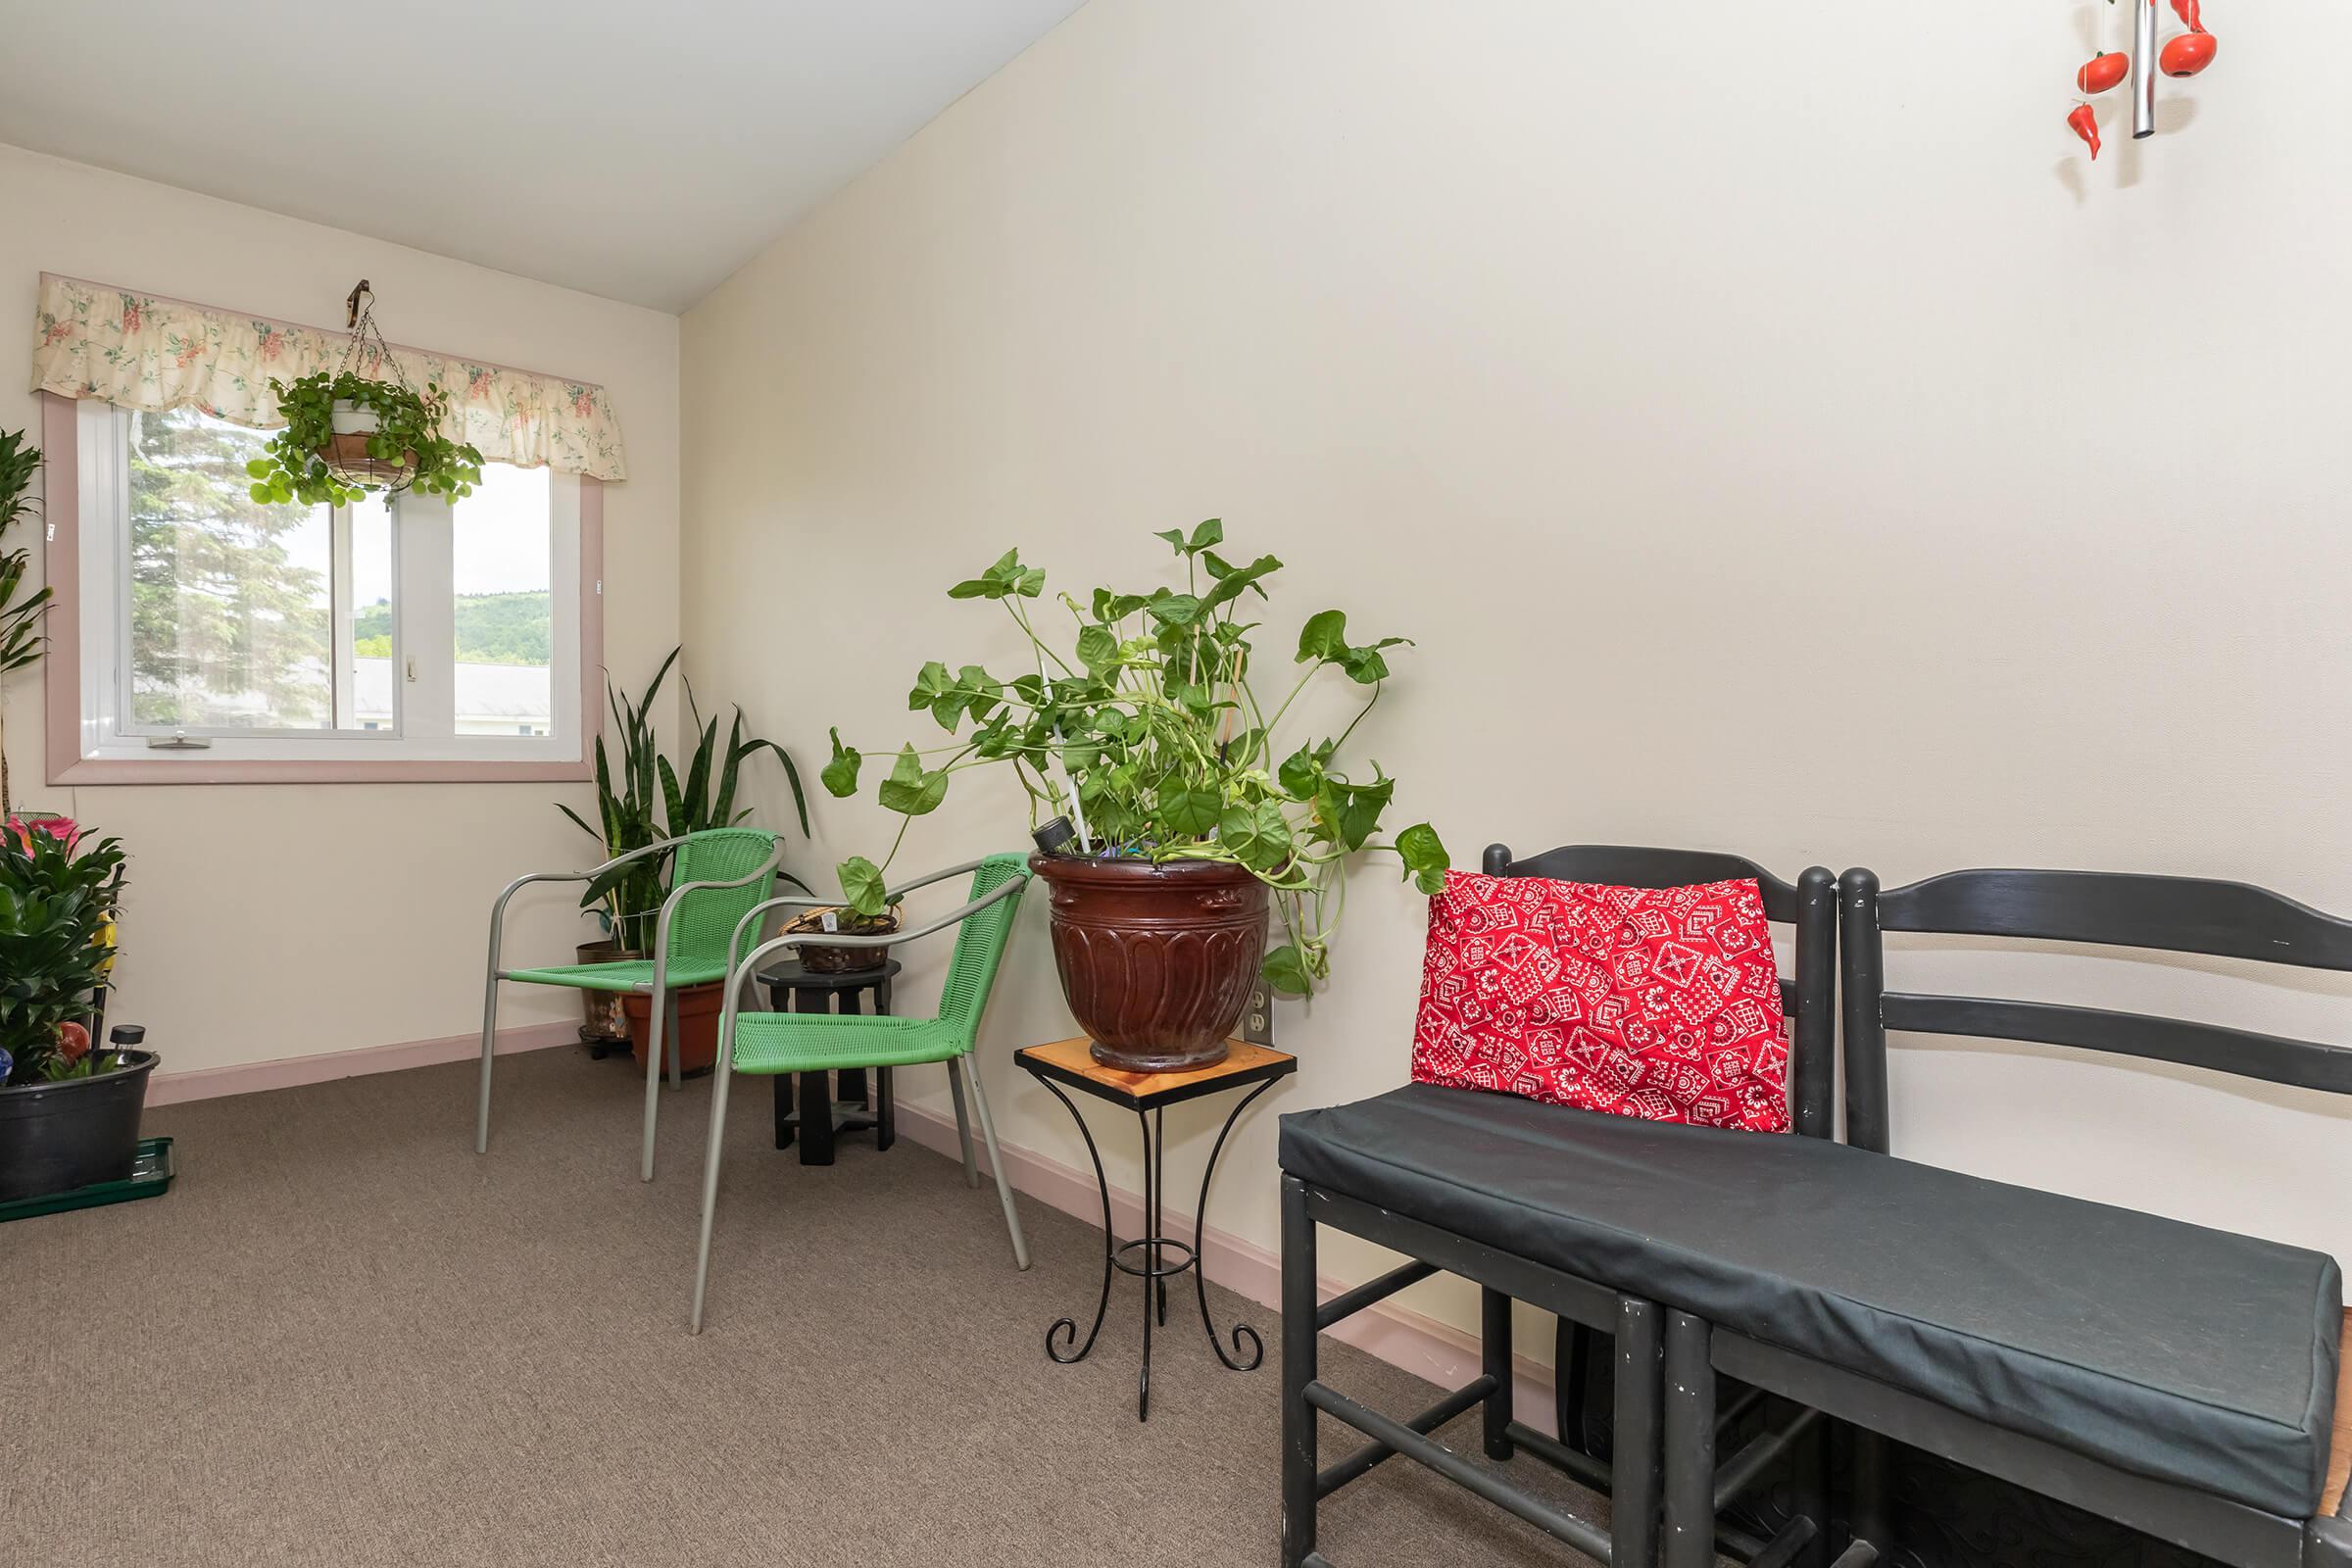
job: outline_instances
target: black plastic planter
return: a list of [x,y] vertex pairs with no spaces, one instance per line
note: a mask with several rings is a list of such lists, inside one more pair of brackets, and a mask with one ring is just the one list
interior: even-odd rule
[[0,1088],[0,1201],[50,1195],[128,1177],[137,1152],[147,1080],[160,1059],[153,1052],[123,1051],[124,1066],[109,1074],[45,1084]]

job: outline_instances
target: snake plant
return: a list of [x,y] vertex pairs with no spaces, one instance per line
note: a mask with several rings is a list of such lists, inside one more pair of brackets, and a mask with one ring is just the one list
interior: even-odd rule
[[[46,585],[20,599],[29,566],[29,553],[21,547],[0,552],[0,675],[30,665],[40,658],[43,644],[39,623],[53,593]],[[24,431],[0,431],[0,537],[21,520],[35,514],[35,504],[27,497],[35,474],[41,466],[42,452],[28,444]],[[12,807],[4,753],[0,751],[0,816]]]
[[[569,807],[559,806],[565,815],[604,845],[609,859],[665,839],[739,822],[752,813],[735,806],[741,764],[762,751],[772,752],[786,772],[804,837],[809,832],[805,796],[795,762],[779,744],[744,733],[744,716],[739,706],[722,743],[715,714],[705,721],[687,682],[684,693],[699,740],[681,778],[668,758],[662,755],[650,710],[682,650],[674,647],[634,704],[608,683],[608,699],[620,750],[616,768],[600,734],[594,748],[600,820],[594,826]],[[653,921],[665,895],[665,856],[653,856],[616,869],[590,883],[580,902],[583,908],[600,908],[607,927],[624,948],[642,951],[653,937]],[[799,880],[779,871],[780,878],[808,891]]]

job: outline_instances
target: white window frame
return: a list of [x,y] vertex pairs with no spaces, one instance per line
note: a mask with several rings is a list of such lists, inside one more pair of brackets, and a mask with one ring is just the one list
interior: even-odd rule
[[[129,414],[94,400],[72,402],[44,394],[44,433],[50,461],[48,568],[57,596],[50,616],[49,699],[51,782],[358,782],[587,778],[588,749],[601,709],[590,685],[602,663],[602,485],[562,471],[551,475],[552,729],[548,735],[456,735],[451,506],[439,498],[410,494],[395,498],[394,727],[388,730],[187,730],[192,746],[172,747],[171,727],[127,723]],[[349,514],[339,508],[334,519],[336,571],[349,572]],[[349,661],[341,661],[336,700],[339,712],[350,700]],[[336,592],[338,648],[346,645],[345,592]]]

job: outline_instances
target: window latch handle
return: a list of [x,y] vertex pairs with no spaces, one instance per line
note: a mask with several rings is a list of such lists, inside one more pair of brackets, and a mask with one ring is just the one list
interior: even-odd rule
[[205,750],[211,748],[212,743],[208,738],[188,736],[184,731],[175,731],[170,736],[150,736],[147,741],[148,748],[159,750]]
[[414,656],[409,656],[406,661],[406,681],[415,684],[417,679],[416,663]]

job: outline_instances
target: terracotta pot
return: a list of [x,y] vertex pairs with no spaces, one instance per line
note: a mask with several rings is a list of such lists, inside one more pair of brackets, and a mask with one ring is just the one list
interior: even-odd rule
[[[583,1004],[582,1041],[617,1042],[629,1037],[629,1030],[623,994],[582,990],[580,994]],[[648,956],[644,952],[624,948],[614,939],[607,938],[599,942],[577,945],[577,962],[584,964],[639,959]]]
[[[677,1004],[682,1069],[689,1073],[708,1069],[715,1064],[718,1028],[723,999],[723,984],[713,982],[674,991]],[[645,1064],[651,1026],[651,996],[631,992],[623,996],[633,1057],[641,1070]]]
[[1269,917],[1268,889],[1245,868],[1214,861],[1100,860],[1037,854],[1029,863],[1051,890],[1051,939],[1066,999],[1099,1063],[1133,1072],[1179,1071],[1222,1061],[1260,968]]

